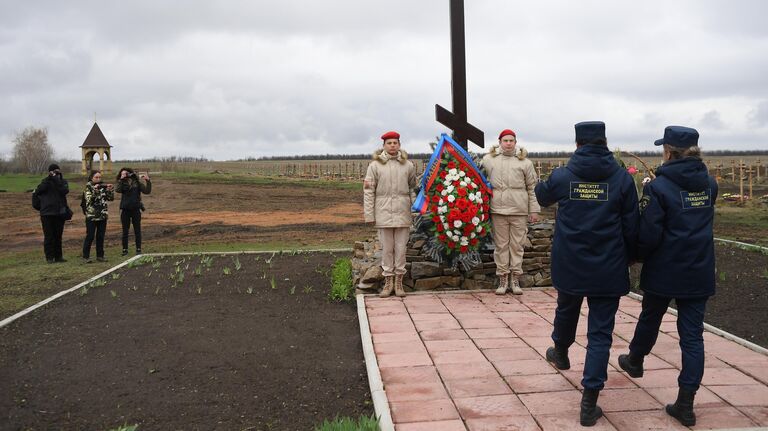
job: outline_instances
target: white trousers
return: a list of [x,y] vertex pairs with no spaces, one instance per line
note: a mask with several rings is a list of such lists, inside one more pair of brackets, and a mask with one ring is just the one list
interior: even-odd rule
[[495,246],[494,257],[494,261],[497,267],[496,274],[503,277],[511,272],[514,276],[519,276],[523,274],[522,267],[523,254],[524,250],[523,243],[527,230],[527,216],[491,214],[492,228],[492,236]]
[[403,227],[399,228],[378,228],[379,239],[382,247],[382,267],[384,276],[391,276],[397,274],[406,274],[405,266],[406,262],[406,251],[410,228],[408,227]]

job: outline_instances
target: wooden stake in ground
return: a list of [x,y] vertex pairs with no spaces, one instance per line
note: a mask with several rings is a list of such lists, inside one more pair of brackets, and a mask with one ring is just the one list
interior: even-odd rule
[[752,177],[753,169],[751,165],[750,167],[747,172],[748,172],[749,193],[750,200],[751,199],[753,198],[753,175]]
[[732,168],[731,166],[732,173],[731,171],[732,182],[735,182],[735,160],[731,160],[731,161]]
[[760,180],[760,174],[761,160],[758,158],[756,162],[756,180],[759,184]]
[[744,178],[743,173],[744,167],[743,160],[740,160],[739,165],[739,179],[740,199],[740,204],[742,204],[743,206],[744,200]]

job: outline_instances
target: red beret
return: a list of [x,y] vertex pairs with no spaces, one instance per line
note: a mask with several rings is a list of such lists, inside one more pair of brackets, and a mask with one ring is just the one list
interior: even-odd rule
[[516,138],[516,136],[515,132],[509,129],[504,129],[500,134],[498,139],[500,140],[501,139],[505,136],[507,135],[511,135]]
[[381,139],[386,141],[388,139],[400,139],[400,134],[394,131],[390,131],[385,133],[381,136]]

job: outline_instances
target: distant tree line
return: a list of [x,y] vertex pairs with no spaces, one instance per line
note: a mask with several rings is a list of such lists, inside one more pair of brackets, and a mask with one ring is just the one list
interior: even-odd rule
[[[371,158],[371,154],[338,154],[304,155],[276,156],[251,157],[237,161],[283,161],[306,160],[358,160]],[[744,156],[753,156],[768,155],[768,150],[711,150],[703,152],[707,156],[723,157]],[[571,151],[554,151],[550,152],[529,152],[527,157],[541,159],[553,159],[568,158],[574,153]],[[662,151],[630,151],[634,154],[640,157],[661,157]],[[409,153],[409,157],[413,159],[427,159],[431,157],[431,153]]]
[[202,156],[198,157],[186,156],[168,156],[166,157],[157,157],[137,159],[123,159],[117,160],[114,162],[135,163],[185,163],[206,162],[210,162],[211,160],[207,158]]

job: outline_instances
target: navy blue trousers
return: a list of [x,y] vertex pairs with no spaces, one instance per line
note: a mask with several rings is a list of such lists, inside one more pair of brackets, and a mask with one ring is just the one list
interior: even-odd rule
[[[679,343],[682,354],[682,369],[678,379],[678,386],[683,389],[694,391],[698,390],[703,376],[705,359],[703,337],[703,324],[706,305],[708,297],[699,298],[675,298],[678,312],[677,328],[680,339]],[[662,319],[672,298],[667,298],[645,293],[642,302],[642,311],[632,340],[629,347],[630,353],[634,356],[644,356],[650,353],[657,340]]]
[[[582,382],[582,386],[586,389],[603,389],[607,376],[607,369],[609,358],[616,313],[619,305],[620,297],[587,297],[587,303],[589,308],[588,319],[588,342]],[[574,344],[581,305],[585,297],[571,295],[558,291],[557,305],[552,336],[555,345],[563,348],[567,348]]]

